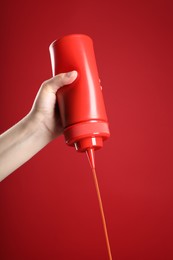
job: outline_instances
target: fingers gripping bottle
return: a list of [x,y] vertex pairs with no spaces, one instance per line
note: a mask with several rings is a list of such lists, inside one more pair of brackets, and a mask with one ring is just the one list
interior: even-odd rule
[[110,135],[103,97],[95,57],[92,40],[89,36],[81,34],[71,34],[54,41],[49,48],[50,52],[53,75],[74,70],[78,71],[78,77],[72,84],[65,86],[57,91],[57,101],[59,106],[60,114],[64,130],[65,141],[69,145],[75,147],[78,152],[86,152],[92,168],[95,168],[94,157],[94,150],[101,148],[103,145],[103,141],[107,139]]

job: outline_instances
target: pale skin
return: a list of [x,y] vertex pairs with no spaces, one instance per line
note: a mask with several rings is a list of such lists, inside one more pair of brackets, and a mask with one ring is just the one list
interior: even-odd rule
[[61,135],[63,132],[61,122],[57,108],[56,99],[56,93],[59,88],[72,83],[77,77],[77,72],[75,71],[66,73],[62,73],[44,82],[41,86],[38,92],[31,110],[24,118],[15,125],[0,136],[0,181],[1,181],[31,158],[44,147],[54,139]]

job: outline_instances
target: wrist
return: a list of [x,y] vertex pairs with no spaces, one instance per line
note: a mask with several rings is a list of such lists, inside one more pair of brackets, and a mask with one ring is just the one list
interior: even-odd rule
[[35,135],[42,139],[45,144],[45,145],[52,141],[54,139],[62,133],[62,131],[55,131],[55,129],[53,129],[57,126],[53,127],[52,125],[50,128],[50,124],[47,124],[46,121],[47,116],[43,115],[44,114],[37,111],[31,110],[31,112],[26,116],[28,123],[27,123],[30,129],[30,131],[35,133]]

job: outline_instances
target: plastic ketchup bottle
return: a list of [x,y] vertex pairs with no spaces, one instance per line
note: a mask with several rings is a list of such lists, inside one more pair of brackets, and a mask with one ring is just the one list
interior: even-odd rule
[[86,152],[87,154],[92,168],[95,168],[94,159],[94,150],[101,148],[103,145],[103,141],[107,139],[110,135],[103,97],[102,90],[98,73],[92,40],[89,36],[81,34],[71,34],[54,41],[49,48],[50,52],[53,76],[54,75],[74,70],[78,71],[78,77],[72,84],[65,86],[57,91],[57,101],[59,106],[60,114],[64,130],[64,135],[66,143],[70,146],[73,146],[78,152]]

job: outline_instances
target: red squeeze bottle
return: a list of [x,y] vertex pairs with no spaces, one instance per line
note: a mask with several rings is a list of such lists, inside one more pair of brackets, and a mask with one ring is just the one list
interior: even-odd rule
[[103,97],[95,57],[92,40],[89,36],[81,34],[71,34],[54,41],[49,48],[50,52],[53,76],[60,73],[68,72],[74,70],[78,71],[78,77],[72,84],[65,86],[57,91],[57,101],[59,106],[60,114],[64,131],[65,140],[68,145],[75,147],[77,151],[87,153],[91,168],[95,169],[94,156],[94,150],[101,148],[103,145],[103,141],[107,139],[110,135]]

